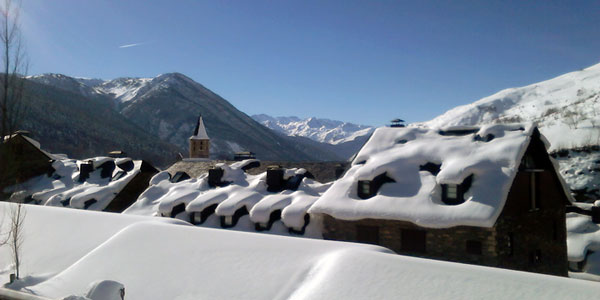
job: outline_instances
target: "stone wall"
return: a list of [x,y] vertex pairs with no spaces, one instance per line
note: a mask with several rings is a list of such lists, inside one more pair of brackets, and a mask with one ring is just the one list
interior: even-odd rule
[[500,266],[506,268],[562,276],[567,276],[568,263],[567,258],[565,204],[566,200],[557,178],[553,171],[546,170],[535,174],[539,180],[537,186],[537,196],[538,208],[532,209],[532,204],[530,196],[531,182],[530,174],[526,172],[519,172],[514,181],[503,211],[496,223],[497,233],[498,252],[500,260]]
[[[354,221],[337,220],[326,214],[323,218],[323,235],[325,239],[360,242],[358,231],[359,226],[372,226],[378,228],[378,242],[371,242],[390,249],[399,254],[474,264],[490,266],[498,266],[498,259],[496,251],[497,241],[495,230],[491,228],[485,228],[466,226],[460,226],[444,229],[432,229],[419,227],[409,222],[389,220],[369,219]],[[409,230],[425,230],[425,252],[407,250],[402,238],[403,233]],[[471,254],[467,252],[467,241],[481,242],[481,254]]]

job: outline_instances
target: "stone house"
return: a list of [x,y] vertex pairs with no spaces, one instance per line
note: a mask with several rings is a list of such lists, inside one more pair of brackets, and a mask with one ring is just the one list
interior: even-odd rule
[[371,243],[389,248],[400,254],[563,276],[567,275],[568,268],[566,238],[565,206],[573,200],[546,149],[546,140],[534,125],[490,125],[481,127],[458,127],[442,129],[410,128],[379,128],[359,152],[344,177],[334,183],[310,208],[309,213],[320,217],[323,223],[323,236],[327,239]]
[[54,171],[52,167],[52,161],[54,158],[51,154],[41,149],[39,143],[28,136],[30,134],[25,131],[19,131],[9,136],[4,137],[0,146],[0,165],[3,169],[0,178],[0,189],[3,185],[10,185],[23,182],[33,177],[43,174],[51,173]]

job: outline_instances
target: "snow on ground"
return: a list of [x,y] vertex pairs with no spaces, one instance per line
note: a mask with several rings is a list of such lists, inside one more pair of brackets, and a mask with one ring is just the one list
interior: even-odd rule
[[571,150],[558,152],[556,159],[560,166],[560,172],[562,176],[572,190],[589,195],[595,195],[592,199],[600,197],[600,151],[591,149],[583,149],[581,150],[573,149]]
[[[84,160],[79,160],[57,157],[52,166],[56,171],[49,175],[41,175],[30,179],[22,184],[6,188],[4,192],[12,192],[11,201],[22,202],[32,202],[36,204],[96,210],[104,210],[114,198],[140,171],[142,161],[133,161],[128,158],[97,157]],[[91,169],[85,181],[80,180],[82,164],[91,164]]]
[[[87,294],[90,284],[109,279],[124,285],[126,299],[285,299],[580,299],[594,299],[600,292],[600,286],[591,282],[551,276],[393,255],[381,247],[351,243],[303,239],[167,224],[164,219],[24,205],[27,212],[23,250],[23,280],[16,282],[26,291],[53,298]],[[0,282],[5,283],[11,270],[7,259],[0,260]],[[0,203],[0,210],[7,212],[12,204]],[[0,247],[0,257],[7,257],[8,247]]]
[[[285,171],[284,179],[302,178],[296,190],[288,189],[278,192],[267,192],[266,172],[256,175],[246,174],[241,168],[257,160],[246,160],[231,165],[223,164],[216,165],[224,170],[222,181],[229,183],[221,187],[210,187],[208,181],[208,174],[176,183],[171,182],[169,174],[165,171],[157,174],[151,179],[150,186],[125,213],[152,216],[171,216],[174,209],[182,204],[186,207],[174,217],[188,221],[192,220],[194,216],[213,207],[215,211],[200,226],[221,228],[221,217],[225,223],[232,226],[237,230],[254,231],[257,223],[271,233],[288,235],[291,229],[306,237],[321,237],[319,220],[312,219],[305,228],[305,217],[309,208],[325,190],[329,187],[331,183],[322,184],[304,176],[306,169],[289,169]],[[281,220],[271,220],[271,214],[281,213]],[[244,209],[248,213],[235,220],[235,215]]]
[[[400,220],[408,221],[424,227],[443,228],[461,225],[489,227],[493,226],[504,205],[505,200],[523,155],[527,148],[534,127],[530,125],[487,125],[480,128],[471,127],[447,128],[442,130],[411,127],[407,128],[378,128],[367,143],[358,154],[344,177],[336,181],[333,185],[310,209],[310,213],[324,213],[339,219],[352,220],[367,218]],[[465,202],[457,205],[448,205],[441,201],[442,184],[459,184],[473,174],[471,186],[465,194]],[[385,175],[395,181],[382,185],[378,193],[369,199],[360,199],[357,194],[358,180],[372,180],[379,175]],[[422,170],[427,163],[439,165],[439,173],[434,174],[430,171]],[[458,130],[471,130],[471,133],[458,135],[442,133]]]
[[[568,257],[570,264],[570,269],[569,277],[598,281],[600,281],[600,224],[593,223],[591,216],[583,215],[575,213],[567,213],[567,235]],[[578,204],[576,205],[589,211],[594,204]],[[597,201],[595,205],[600,206],[600,201]]]

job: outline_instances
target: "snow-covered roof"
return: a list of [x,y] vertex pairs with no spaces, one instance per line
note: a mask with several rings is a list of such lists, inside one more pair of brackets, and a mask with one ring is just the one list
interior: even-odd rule
[[[236,211],[245,207],[249,214],[241,217],[234,229],[254,231],[255,224],[264,224],[269,222],[271,214],[276,211],[281,211],[281,218],[269,232],[281,234],[288,234],[288,227],[301,232],[305,222],[305,215],[310,207],[332,183],[322,184],[309,178],[302,178],[296,190],[287,189],[277,192],[267,192],[267,171],[256,175],[247,174],[243,169],[246,165],[257,161],[252,159],[228,165],[224,163],[218,163],[215,167],[223,169],[222,181],[229,183],[222,187],[209,187],[208,174],[175,183],[169,181],[169,174],[165,171],[157,174],[150,180],[150,186],[125,213],[129,214],[170,216],[176,206],[184,204],[186,214],[200,212],[213,205],[217,205],[215,212],[202,226],[213,227],[219,227],[219,217],[233,217]],[[320,237],[320,230],[315,222],[311,222],[305,232],[303,236]],[[306,169],[284,169],[284,180],[304,174]],[[182,212],[183,218],[189,220],[188,216]]]
[[[488,227],[493,226],[503,207],[514,178],[531,139],[535,126],[531,125],[511,124],[513,125],[487,125],[480,127],[461,127],[434,129],[413,127],[403,128],[378,128],[356,157],[344,177],[334,183],[312,207],[308,212],[327,214],[339,219],[354,220],[366,218],[385,219],[408,221],[424,227],[443,228],[461,225]],[[471,186],[464,195],[464,203],[456,205],[445,204],[442,200],[442,184],[461,184],[468,177],[472,178]],[[384,183],[375,196],[363,200],[358,196],[357,185],[360,180],[371,180],[383,174],[396,182]],[[439,170],[431,171],[424,167],[428,165],[439,166]]]
[[38,141],[31,138],[23,134],[19,133],[15,133],[15,134],[8,135],[3,137],[3,139],[5,142],[9,140],[18,136],[23,138],[26,141],[36,148],[49,159],[56,159],[56,157],[52,154],[42,149],[41,150],[41,145]]
[[[46,174],[34,177],[23,183],[5,188],[5,192],[12,193],[11,200],[16,201],[25,201],[29,196],[32,202],[42,205],[76,208],[82,209],[104,210],[115,198],[141,171],[142,161],[129,158],[96,157],[82,160],[54,157],[58,158],[51,164],[55,171],[51,175]],[[85,175],[81,174],[81,165],[91,163],[91,171]],[[80,180],[81,176],[85,178]]]
[[190,138],[191,139],[209,139],[203,121],[202,116],[199,116],[198,120],[194,133]]
[[[416,258],[386,253],[384,248],[362,244],[276,236],[169,224],[173,219],[153,218],[25,205],[26,213],[22,249],[21,280],[9,286],[57,300],[70,295],[89,295],[90,285],[102,280],[111,280],[123,284],[127,300],[180,299],[449,299],[595,299],[600,290],[597,283],[554,276]],[[0,285],[8,282],[12,267],[10,259],[2,259],[0,263]],[[0,257],[10,257],[10,247],[0,247]],[[0,203],[0,211],[10,211],[11,203]],[[0,231],[5,232],[9,222],[2,222]]]

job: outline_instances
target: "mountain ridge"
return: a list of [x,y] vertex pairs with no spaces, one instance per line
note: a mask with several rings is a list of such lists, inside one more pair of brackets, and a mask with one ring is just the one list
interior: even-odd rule
[[88,98],[98,98],[106,100],[123,117],[149,134],[178,147],[180,152],[186,154],[188,145],[187,140],[193,130],[193,126],[199,114],[203,115],[208,133],[211,138],[211,158],[230,159],[234,152],[245,150],[255,152],[258,158],[268,160],[312,161],[342,159],[336,153],[319,145],[307,144],[303,140],[279,135],[263,126],[236,108],[227,101],[201,84],[180,73],[165,73],[152,78],[142,78],[124,77],[104,81],[99,79],[75,78],[60,74],[44,74],[27,77],[32,81],[64,90]]

